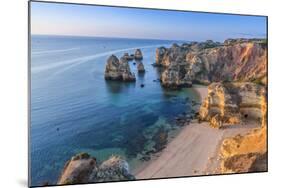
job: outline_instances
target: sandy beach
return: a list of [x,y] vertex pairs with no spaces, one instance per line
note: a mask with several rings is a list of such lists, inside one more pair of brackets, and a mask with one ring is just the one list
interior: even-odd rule
[[[190,124],[184,127],[181,131],[167,146],[162,152],[155,156],[142,167],[135,172],[137,179],[160,178],[171,177],[188,176],[215,173],[219,165],[219,160],[218,151],[220,144],[224,138],[238,134],[245,134],[256,125],[248,125],[246,126],[240,125],[227,129],[215,129],[210,127],[207,122],[200,123],[196,120],[193,120]],[[202,101],[207,95],[207,86],[195,86],[194,88],[199,94]]]

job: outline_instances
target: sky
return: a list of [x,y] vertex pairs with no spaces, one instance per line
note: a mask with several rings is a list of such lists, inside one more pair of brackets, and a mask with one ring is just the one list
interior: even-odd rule
[[266,17],[258,16],[248,16],[204,13],[176,11],[144,9],[97,6],[51,3],[31,2],[31,34],[52,35],[87,36],[113,37],[128,38],[140,38],[153,39],[174,40],[201,41],[210,39],[216,41],[222,41],[228,38],[266,38]]

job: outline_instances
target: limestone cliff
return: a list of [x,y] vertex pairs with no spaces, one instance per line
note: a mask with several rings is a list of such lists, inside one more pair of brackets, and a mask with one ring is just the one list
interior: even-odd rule
[[221,127],[225,124],[226,125],[240,124],[245,121],[252,120],[261,121],[263,116],[263,111],[262,106],[265,95],[266,90],[264,86],[257,84],[249,82],[235,82],[227,83],[219,82],[210,84],[208,88],[208,95],[201,105],[199,112],[199,116],[201,120],[209,121],[212,127]]
[[[164,86],[177,85],[181,88],[182,84],[179,79],[184,78],[186,82],[201,83],[207,84],[212,82],[221,81],[253,81],[264,84],[268,81],[266,76],[267,68],[267,48],[266,41],[262,39],[229,39],[223,43],[219,43],[211,41],[210,40],[205,42],[199,43],[196,42],[188,44],[184,44],[180,46],[174,43],[171,48],[159,47],[161,48],[156,49],[156,58],[155,65],[165,67],[165,71],[161,74],[161,81]],[[181,73],[181,77],[177,75]],[[175,73],[176,70],[178,74]]]
[[88,153],[82,153],[73,157],[66,163],[64,168],[58,181],[58,185],[86,183],[101,182],[113,181],[132,180],[136,178],[132,175],[131,175],[129,171],[129,167],[128,163],[124,160],[117,156],[112,156],[107,160],[98,165],[95,158],[91,157]]
[[261,128],[254,129],[254,130],[244,136],[238,135],[234,137],[225,139],[222,144],[220,151],[221,157],[222,158],[221,163],[221,172],[224,173],[250,172],[263,171],[267,171],[267,105],[266,98],[262,97],[261,105],[262,117],[262,121]]
[[186,64],[182,63],[172,62],[161,75],[161,80],[162,86],[169,88],[176,89],[180,87],[191,87],[192,85],[192,81],[187,73]]
[[105,79],[108,80],[127,81],[135,81],[135,75],[131,72],[129,64],[127,59],[123,57],[122,56],[120,60],[114,55],[111,55],[107,60],[107,62],[105,70]]
[[246,126],[250,124],[255,124],[257,128],[251,129],[251,131],[243,135],[239,134],[233,137],[224,139],[219,149],[220,162],[219,173],[238,173],[242,172],[267,171],[267,101],[266,90],[265,86],[248,82],[241,82],[223,83],[212,83],[208,88],[208,95],[200,107],[199,116],[201,120],[209,121],[210,126],[217,128],[226,128],[227,126],[244,124]]

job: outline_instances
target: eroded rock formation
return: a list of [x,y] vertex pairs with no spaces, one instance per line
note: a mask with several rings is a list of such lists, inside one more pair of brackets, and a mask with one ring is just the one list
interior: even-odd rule
[[177,74],[168,72],[182,71],[183,76],[179,76],[194,83],[201,83],[208,84],[212,82],[223,81],[252,81],[264,84],[268,81],[266,76],[267,68],[267,45],[265,40],[259,39],[229,39],[223,43],[219,43],[211,41],[208,41],[200,43],[195,42],[188,44],[184,44],[180,46],[174,43],[171,48],[160,47],[156,51],[156,60],[155,65],[165,67],[166,69],[161,77],[161,79],[163,86],[167,86],[180,84],[179,87],[183,85],[178,80]]
[[162,65],[162,61],[165,54],[167,50],[165,47],[160,47],[156,49],[156,58],[155,65],[157,66],[161,66]]
[[219,82],[217,83],[212,83],[208,88],[208,95],[200,107],[199,116],[201,120],[209,121],[212,127],[222,127],[223,124],[230,124],[228,125],[239,124],[246,120],[254,120],[261,121],[263,114],[262,106],[265,95],[266,90],[264,86],[257,84],[249,82],[235,82],[227,83]]
[[115,55],[111,55],[107,60],[107,62],[105,70],[105,79],[108,80],[127,81],[135,81],[135,75],[131,72],[130,67],[126,58],[123,57],[119,60]]
[[128,163],[124,160],[117,156],[112,156],[107,160],[98,165],[95,158],[91,157],[88,153],[81,153],[71,158],[66,164],[64,168],[58,181],[58,185],[71,184],[87,183],[100,182],[113,181],[132,180],[136,178],[132,175],[131,175],[129,171],[129,167]]
[[250,172],[267,171],[267,106],[266,97],[262,97],[261,105],[262,117],[262,121],[261,127],[253,130],[245,135],[238,135],[234,137],[225,139],[222,144],[220,151],[221,159],[222,157],[221,164],[221,172],[224,173]]
[[145,71],[144,64],[140,61],[138,62],[137,63],[137,69],[139,73],[144,73]]
[[135,60],[142,60],[143,58],[143,57],[142,53],[140,49],[137,49],[135,52],[135,56],[134,54]]
[[96,166],[96,159],[91,157],[86,153],[82,153],[73,157],[66,163],[58,182],[59,185],[66,184],[70,184],[85,183],[89,182],[89,178],[92,171]]
[[161,74],[161,80],[162,86],[169,88],[176,89],[180,87],[191,87],[192,85],[192,81],[187,73],[186,64],[182,63],[172,62],[168,68]]
[[124,53],[123,58],[124,58],[129,61],[133,60],[134,59],[134,55],[133,54],[129,55],[128,53]]

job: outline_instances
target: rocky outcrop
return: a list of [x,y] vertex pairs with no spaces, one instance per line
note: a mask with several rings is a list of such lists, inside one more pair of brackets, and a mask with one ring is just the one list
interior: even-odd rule
[[253,81],[260,82],[264,84],[266,83],[267,59],[267,51],[266,46],[256,41],[236,41],[226,45],[216,48],[207,49],[202,52],[196,53],[189,56],[187,60],[195,64],[203,63],[204,69],[199,78],[195,73],[194,75],[194,79],[200,81],[201,77],[208,78],[209,82],[224,81]]
[[185,63],[185,58],[187,53],[191,50],[190,47],[186,46],[187,45],[181,46],[177,45],[179,44],[174,44],[170,47],[172,48],[165,49],[167,48],[161,47],[156,49],[156,63],[157,65],[165,67],[169,67],[172,63]]
[[[195,42],[188,44],[184,44],[180,46],[174,43],[171,48],[167,48],[161,47],[156,50],[156,60],[155,65],[165,67],[166,71],[170,71],[174,72],[178,68],[177,64],[181,64],[179,71],[184,71],[185,75],[180,77],[190,80],[194,83],[199,83],[208,84],[212,82],[223,81],[250,81],[263,84],[267,83],[267,44],[265,40],[259,39],[229,39],[223,43],[219,43],[209,40],[201,43]],[[162,80],[163,86],[168,86],[171,84],[166,84],[165,81],[176,83],[178,84],[177,77],[170,77],[167,81],[167,72],[164,72],[165,75]],[[177,75],[173,73],[173,75]]]
[[96,163],[96,159],[91,157],[86,153],[81,153],[71,158],[71,160],[66,163],[58,182],[59,185],[66,184],[70,184],[85,183],[89,182],[89,178],[93,169],[96,168],[97,164]]
[[134,180],[135,178],[129,171],[129,164],[124,160],[117,156],[112,156],[107,160],[101,163],[101,165],[97,168],[95,168],[90,176],[90,181],[93,182],[100,182],[115,181],[130,180]]
[[185,64],[173,62],[161,75],[160,79],[162,84],[162,86],[173,89],[176,89],[180,87],[190,87],[192,86],[192,82],[190,78],[187,73],[186,65]]
[[137,63],[137,69],[139,73],[144,73],[145,71],[144,64],[140,61],[138,62]]
[[128,163],[124,160],[117,156],[112,156],[107,160],[98,165],[95,158],[91,157],[88,153],[81,153],[71,158],[66,164],[64,168],[58,181],[58,185],[70,184],[89,183],[98,182],[117,181],[128,180],[132,180],[136,178],[132,175],[131,175],[129,171],[129,167]]
[[255,172],[263,172],[267,171],[267,160],[268,160],[267,156],[267,152],[262,153],[256,152],[258,153],[245,153],[247,154],[234,155],[223,160],[222,167],[222,173],[236,173]]
[[140,49],[137,49],[135,52],[135,56],[134,54],[135,60],[142,60],[143,58],[143,57],[142,53]]
[[155,66],[161,66],[162,65],[162,61],[165,54],[167,50],[165,47],[160,47],[156,49],[156,53]]
[[230,125],[242,123],[243,121],[250,120],[262,121],[263,112],[262,108],[263,100],[266,94],[266,90],[265,87],[258,84],[247,82],[242,82],[224,83],[220,82],[218,83],[212,83],[208,88],[208,95],[201,105],[199,112],[199,116],[201,120],[209,121],[212,127],[221,127],[225,124],[226,125]]
[[123,58],[124,58],[128,61],[130,61],[134,59],[134,55],[133,54],[129,55],[128,53],[124,53]]
[[228,138],[223,141],[220,151],[221,159],[221,172],[224,173],[252,172],[263,171],[267,171],[267,111],[267,106],[266,97],[262,97],[261,105],[262,117],[261,123],[261,127],[254,130],[245,135],[238,135],[234,137]]
[[107,62],[105,70],[105,79],[108,80],[127,81],[135,81],[135,75],[130,71],[130,67],[127,60],[124,58],[123,57],[119,60],[115,55],[111,55],[107,60]]
[[221,128],[226,128],[227,125],[244,125],[246,126],[250,124],[255,125],[257,128],[250,129],[248,133],[239,134],[229,138],[225,138],[222,142],[221,146],[219,146],[219,167],[217,173],[237,173],[248,172],[267,171],[267,95],[265,86],[253,83],[246,82],[244,83],[213,83],[208,88],[208,95],[200,107],[199,116],[202,120],[209,121],[212,127]]

